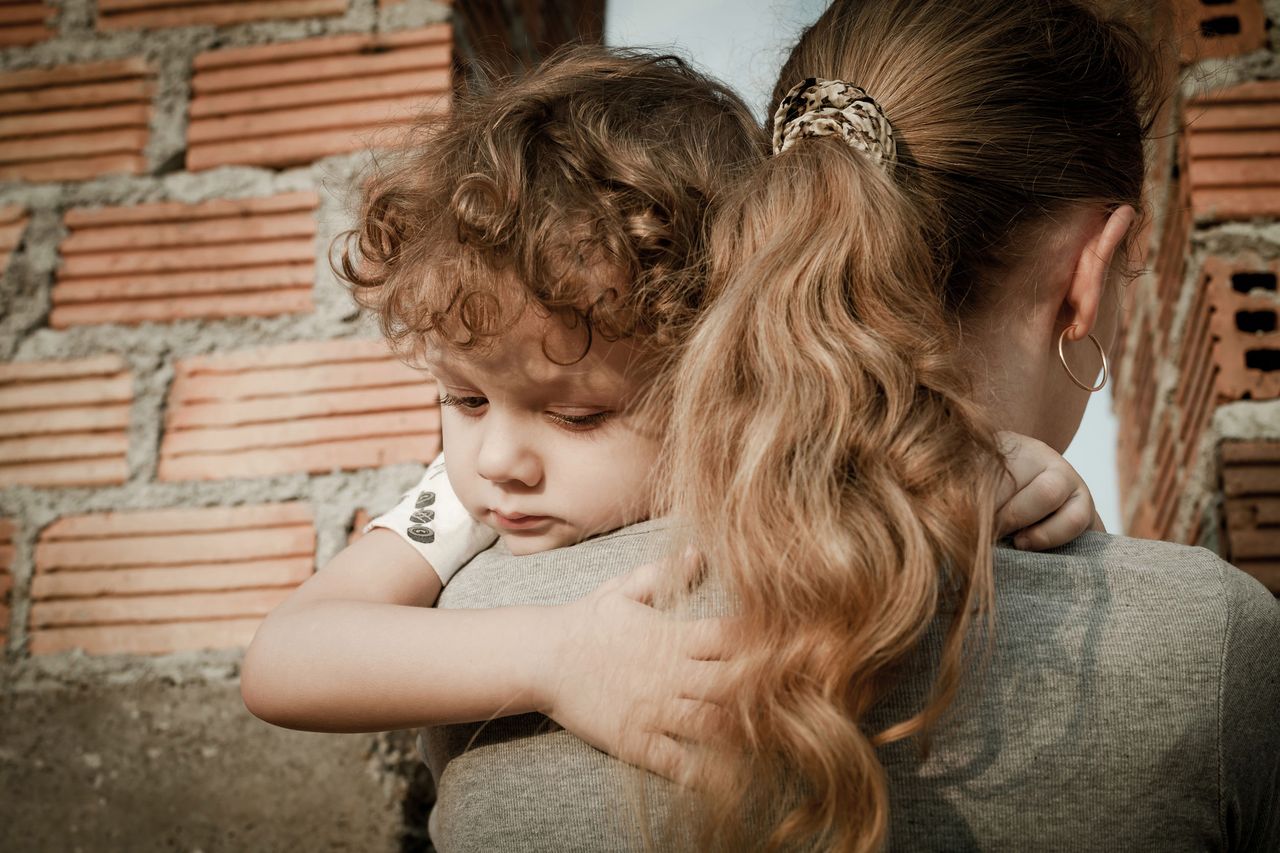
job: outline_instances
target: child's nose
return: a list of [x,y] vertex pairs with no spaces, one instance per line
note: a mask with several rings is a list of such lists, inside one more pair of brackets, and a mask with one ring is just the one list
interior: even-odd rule
[[517,482],[527,487],[537,486],[542,476],[541,465],[538,455],[526,440],[527,430],[510,419],[499,417],[495,418],[492,412],[485,422],[484,434],[477,458],[477,473],[484,479],[497,483],[508,483]]

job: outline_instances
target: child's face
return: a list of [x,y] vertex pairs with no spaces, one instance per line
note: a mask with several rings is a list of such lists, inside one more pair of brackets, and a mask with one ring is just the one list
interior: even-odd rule
[[458,496],[473,517],[497,531],[513,554],[529,554],[562,546],[648,517],[658,438],[648,433],[634,404],[643,384],[640,350],[628,342],[595,341],[585,358],[566,365],[555,364],[543,351],[564,362],[582,350],[582,331],[571,332],[556,318],[543,318],[527,310],[519,323],[482,354],[429,353],[427,367],[437,379],[442,401],[442,424],[448,478]]

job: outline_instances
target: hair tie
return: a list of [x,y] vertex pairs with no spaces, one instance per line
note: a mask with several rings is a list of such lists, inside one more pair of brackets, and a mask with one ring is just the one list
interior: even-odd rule
[[775,155],[781,154],[800,138],[839,135],[849,146],[861,151],[889,174],[896,162],[896,146],[893,128],[881,107],[861,88],[843,81],[807,78],[792,88],[781,101],[774,116],[773,149]]

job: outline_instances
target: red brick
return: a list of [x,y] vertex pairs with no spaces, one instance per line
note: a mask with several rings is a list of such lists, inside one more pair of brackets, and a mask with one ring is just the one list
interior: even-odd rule
[[448,88],[451,75],[448,69],[432,69],[393,74],[274,87],[269,89],[252,89],[205,96],[191,105],[192,131],[197,139],[204,132],[205,122],[197,120],[209,117],[243,116],[247,121],[252,115],[266,111],[315,105],[327,105],[367,99],[382,99],[422,92],[443,92]]
[[439,445],[439,416],[430,381],[424,374],[395,360],[381,341],[352,339],[320,342],[309,342],[180,360],[169,395],[159,474],[162,480],[268,476],[298,471],[315,472],[385,465],[405,461],[429,461]]
[[1266,20],[1261,0],[1217,0],[1213,3],[1202,0],[1180,0],[1179,15],[1183,63],[1188,63],[1210,58],[1217,58],[1237,55],[1265,47],[1267,43]]
[[17,117],[0,117],[0,138],[7,138],[23,134],[49,134],[64,131],[100,130],[122,127],[145,127],[149,120],[149,106],[142,104],[130,104],[122,106],[113,106],[83,109],[71,112],[38,113]]
[[1191,155],[1186,172],[1197,217],[1215,219],[1242,219],[1260,216],[1280,216],[1280,81],[1250,83],[1224,89],[1196,99],[1187,106],[1187,145]]
[[148,120],[154,88],[151,69],[142,58],[63,66],[52,69],[30,69],[0,73],[0,179],[39,181],[81,180],[115,172],[137,174],[145,169],[144,151],[149,133]]
[[[96,486],[124,483],[129,472],[124,458],[85,459],[70,458],[65,461],[51,462],[36,462],[0,465],[0,487],[27,485],[46,487]],[[75,446],[66,446],[67,456],[75,456]]]
[[75,626],[97,626],[163,622],[178,622],[192,619],[242,617],[249,615],[265,616],[288,596],[293,588],[255,589],[172,595],[157,594],[136,596],[114,594],[95,598],[42,601],[31,604],[29,623],[32,629]]
[[229,454],[193,455],[162,458],[159,467],[159,480],[204,480],[263,477],[298,472],[318,474],[332,471],[379,467],[407,462],[429,462],[440,450],[440,437],[438,433],[369,438],[356,438],[289,448],[245,451]]
[[0,485],[28,484],[37,486],[96,485],[124,482],[126,474],[128,412],[133,392],[131,375],[121,357],[111,355],[72,361],[12,362],[0,365]]
[[222,49],[199,54],[193,64],[196,71],[206,71],[218,68],[287,61],[309,57],[369,53],[373,53],[390,47],[450,43],[452,38],[451,25],[442,23],[412,30],[370,35],[343,35],[267,45]]
[[78,208],[67,211],[64,218],[65,224],[71,229],[81,229],[93,226],[105,226],[144,223],[165,223],[177,219],[193,221],[239,216],[246,217],[261,214],[289,212],[312,211],[317,207],[319,199],[315,192],[303,191],[270,196],[215,200],[197,204],[174,202],[155,202],[119,207]]
[[110,567],[134,567],[160,565],[174,565],[203,562],[230,562],[235,560],[289,557],[313,553],[314,533],[310,526],[296,524],[281,527],[203,532],[172,533],[150,536],[108,536],[90,540],[73,540],[41,541],[36,550],[35,559],[37,571],[56,571]]
[[132,300],[159,297],[183,297],[231,293],[242,294],[261,291],[310,289],[314,276],[314,263],[295,263],[246,268],[233,268],[216,271],[179,271],[148,275],[107,276],[60,282],[51,295],[55,306],[119,299]]
[[52,294],[54,306],[49,323],[57,329],[77,324],[163,322],[182,319],[305,313],[314,309],[313,294],[317,196],[313,193],[292,193],[270,198],[221,200],[199,204],[153,203],[124,207],[72,210],[65,217],[71,232],[61,246],[63,258]]
[[433,100],[438,102],[439,98],[424,100],[422,95],[416,93],[408,96],[377,100],[370,99],[353,102],[219,117],[191,123],[188,139],[194,143],[210,143],[243,140],[258,136],[279,137],[290,134],[345,128],[355,125],[362,127],[398,123],[404,114],[416,114]]
[[126,29],[154,29],[200,25],[220,26],[255,21],[342,15],[346,10],[347,0],[229,0],[213,3],[203,0],[99,0],[98,29],[106,31]]
[[0,276],[2,276],[8,264],[12,252],[20,243],[28,221],[25,208],[17,205],[0,207]]
[[219,427],[268,423],[285,420],[396,411],[411,408],[427,408],[437,404],[436,388],[429,382],[416,381],[414,385],[396,385],[365,390],[327,391],[281,398],[277,397],[208,403],[190,403],[168,413],[167,426],[172,429],[181,430],[197,427]]
[[49,23],[55,10],[40,0],[8,0],[0,10],[0,46],[28,44],[44,40],[55,34]]
[[314,392],[403,385],[414,383],[425,384],[429,381],[426,375],[389,358],[376,361],[359,360],[352,363],[323,364],[281,368],[276,368],[266,361],[260,369],[224,374],[209,373],[176,375],[171,390],[171,404],[202,400],[289,397]]
[[363,536],[364,529],[369,522],[374,516],[367,510],[362,508],[357,510],[354,514],[348,539],[348,545],[353,543]]
[[[1265,296],[1239,292],[1232,287],[1233,276],[1242,273],[1270,273],[1273,283],[1280,274],[1280,262],[1263,262],[1258,258],[1243,257],[1229,260],[1212,257],[1206,261],[1205,271],[1210,280],[1207,286],[1212,308],[1211,324],[1214,335],[1213,361],[1221,368],[1215,388],[1220,400],[1257,399],[1280,398],[1280,293]],[[1252,332],[1240,326],[1251,326],[1255,322],[1262,322],[1264,329]]]
[[181,622],[119,626],[97,626],[85,628],[59,628],[34,631],[29,636],[28,649],[35,655],[51,654],[79,649],[94,655],[124,654],[154,655],[193,650],[242,647],[248,646],[263,618],[257,615],[246,618],[200,620]]
[[[284,421],[275,423],[195,430],[174,430],[167,440],[166,451],[174,457],[280,447],[290,447],[342,440],[352,435],[387,436],[436,434],[440,429],[439,411],[433,408],[410,411],[399,411],[384,413],[362,413],[354,416]],[[0,462],[4,457],[4,445],[0,441]]]
[[43,530],[37,542],[30,614],[30,647],[37,655],[79,647],[92,654],[123,653],[162,653],[176,650],[241,645],[247,642],[260,619],[311,573],[314,563],[315,534],[310,508],[298,503],[251,506],[189,508],[66,516]]
[[1280,593],[1280,441],[1232,441],[1221,444],[1221,455],[1224,501],[1226,556],[1234,564],[1252,574],[1275,592]]
[[281,167],[306,163],[333,154],[345,153],[385,142],[369,136],[383,126],[402,127],[411,124],[422,109],[441,110],[447,108],[452,51],[448,29],[437,26],[414,31],[365,37],[349,36],[307,40],[279,49],[250,48],[208,52],[196,58],[187,167],[194,171],[234,163]]
[[32,596],[45,600],[68,598],[86,598],[111,594],[130,595],[188,592],[203,592],[296,585],[309,577],[315,568],[311,556],[229,564],[127,569],[82,570],[71,572],[56,572],[38,575],[32,582]]

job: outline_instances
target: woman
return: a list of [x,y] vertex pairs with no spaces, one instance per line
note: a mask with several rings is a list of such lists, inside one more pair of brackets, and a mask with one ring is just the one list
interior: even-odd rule
[[[721,288],[684,360],[673,415],[673,501],[693,523],[709,582],[726,593],[742,623],[734,692],[718,699],[721,741],[690,772],[701,796],[648,779],[633,787],[619,765],[563,732],[538,732],[536,717],[436,730],[429,750],[441,776],[437,820],[442,850],[594,850],[771,844],[829,849],[1280,849],[1279,607],[1260,585],[1201,550],[1090,533],[1052,555],[994,549],[990,505],[1001,471],[992,426],[1024,432],[1063,450],[1078,426],[1099,353],[1112,338],[1144,172],[1142,146],[1155,78],[1138,36],[1067,0],[870,0],[834,3],[791,53],[776,90],[775,157],[761,166],[715,233]],[[495,576],[512,577],[510,559],[489,552],[454,577],[440,607],[572,600],[603,579],[663,552],[667,537],[653,521],[567,549],[520,560],[518,580],[494,597]]]

